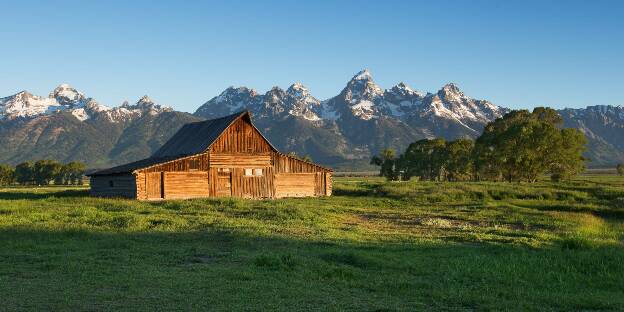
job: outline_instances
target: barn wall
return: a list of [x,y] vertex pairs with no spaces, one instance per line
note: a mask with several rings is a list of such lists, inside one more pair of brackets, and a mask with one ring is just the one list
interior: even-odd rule
[[167,162],[144,169],[140,170],[140,172],[158,172],[167,171],[171,172],[176,171],[208,171],[209,165],[209,155],[206,153],[195,156],[187,157],[180,159],[172,161]]
[[276,173],[311,173],[328,171],[328,170],[314,164],[304,161],[285,155],[278,153],[272,153],[273,161]]
[[268,153],[272,151],[271,147],[258,131],[245,119],[241,118],[235,122],[227,129],[220,136],[213,144],[210,149],[214,153],[243,153],[247,154],[252,153]]
[[[148,199],[148,193],[152,194],[150,200],[157,191],[157,184],[147,182],[148,178],[158,177],[162,182],[159,194],[165,199],[172,199],[217,196],[218,190],[221,196],[231,195],[236,197],[255,198],[318,196],[331,195],[332,186],[331,171],[314,164],[307,162],[276,152],[247,119],[241,118],[227,128],[205,153],[167,162],[136,171],[136,179],[130,174],[124,179],[133,179],[133,185],[129,185],[121,192],[128,197],[135,197],[139,199]],[[245,169],[263,169],[263,176],[245,176]]]
[[125,174],[123,175],[115,175],[93,176],[90,177],[90,193],[92,196],[109,197],[115,197],[136,198],[137,194],[137,186],[135,176],[131,174]]
[[164,172],[164,199],[180,199],[204,197],[209,197],[209,187],[208,172]]
[[282,173],[280,174],[275,174],[275,197],[279,198],[286,197],[297,197],[316,196],[316,173]]
[[244,168],[233,168],[232,173],[232,195],[236,197],[251,198],[274,198],[274,179],[272,167],[256,167],[248,166],[248,168],[258,168],[263,170],[263,176],[244,176]]
[[246,154],[220,153],[210,152],[210,167],[243,168],[258,168],[267,167],[271,166],[271,157],[268,153],[264,154]]

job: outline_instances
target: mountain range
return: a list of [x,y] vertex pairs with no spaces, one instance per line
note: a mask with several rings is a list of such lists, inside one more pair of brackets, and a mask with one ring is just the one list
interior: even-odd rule
[[[77,160],[85,162],[92,168],[101,168],[147,157],[169,138],[185,123],[208,118],[216,118],[246,109],[250,110],[258,127],[280,150],[310,156],[317,162],[340,169],[353,170],[365,168],[371,155],[387,147],[401,151],[410,143],[423,138],[441,137],[448,139],[463,137],[476,138],[487,123],[511,110],[487,101],[469,98],[454,83],[447,84],[435,93],[418,92],[402,82],[388,89],[383,89],[375,83],[370,71],[364,70],[353,76],[339,94],[329,99],[319,101],[302,83],[295,83],[286,89],[275,87],[263,94],[247,87],[230,87],[200,106],[193,114],[182,112],[157,104],[146,95],[132,104],[126,102],[116,107],[105,106],[66,84],[60,85],[46,97],[34,95],[26,91],[0,99],[0,161],[13,164],[26,160],[49,158],[65,161]],[[558,110],[564,120],[564,126],[577,128],[585,133],[589,141],[586,156],[591,159],[590,166],[611,166],[624,161],[624,107],[601,105],[577,109]]]

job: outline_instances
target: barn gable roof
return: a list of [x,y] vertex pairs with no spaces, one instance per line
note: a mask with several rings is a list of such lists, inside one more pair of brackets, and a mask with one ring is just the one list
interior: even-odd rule
[[[216,119],[202,121],[185,124],[181,129],[158,150],[151,156],[159,158],[163,157],[182,156],[198,154],[207,150],[220,136],[228,127],[240,118],[244,118],[257,130],[258,130],[252,123],[249,111],[244,111]],[[277,151],[266,138],[263,137],[274,150]]]
[[122,165],[98,171],[88,174],[88,176],[104,175],[128,173],[164,162],[202,153],[208,149],[221,135],[227,128],[239,119],[244,118],[252,125],[275,152],[279,152],[255,126],[251,119],[251,115],[249,111],[242,111],[237,113],[220,118],[190,123],[186,124],[167,141],[164,145],[148,158]]

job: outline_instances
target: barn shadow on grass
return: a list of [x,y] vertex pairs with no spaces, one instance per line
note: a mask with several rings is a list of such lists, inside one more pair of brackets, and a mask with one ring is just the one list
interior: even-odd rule
[[0,200],[43,200],[53,198],[81,198],[88,197],[89,193],[87,189],[73,190],[68,190],[64,189],[56,191],[51,191],[47,189],[45,192],[41,192],[36,188],[17,188],[13,189],[4,190],[0,191]]
[[[192,232],[149,232],[137,233],[76,230],[49,231],[25,228],[0,229],[4,251],[0,259],[0,277],[6,277],[5,287],[0,287],[0,297],[4,298],[3,307],[8,309],[93,310],[272,310],[276,307],[284,307],[288,310],[378,310],[463,309],[515,308],[518,298],[531,298],[522,304],[527,308],[535,298],[540,298],[537,307],[554,306],[565,309],[569,304],[617,309],[624,307],[624,299],[613,299],[605,307],[604,296],[596,296],[597,292],[611,298],[621,298],[618,280],[622,272],[622,266],[604,267],[624,261],[624,254],[609,249],[569,250],[560,247],[528,250],[520,246],[488,244],[362,243],[292,239],[253,235],[214,229]],[[578,283],[608,269],[617,271],[599,285]],[[553,266],[579,268],[566,275],[549,274]],[[495,297],[488,290],[492,285],[499,285]],[[560,285],[555,292],[551,289],[553,282]]]

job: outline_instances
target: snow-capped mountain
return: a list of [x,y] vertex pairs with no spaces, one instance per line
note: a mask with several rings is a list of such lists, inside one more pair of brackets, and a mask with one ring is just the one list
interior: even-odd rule
[[61,84],[51,92],[48,97],[36,96],[26,91],[22,91],[12,96],[0,98],[0,119],[31,118],[39,116],[49,115],[61,112],[69,112],[80,121],[84,121],[95,117],[107,119],[114,122],[125,121],[140,117],[144,114],[154,115],[168,111],[172,111],[171,107],[164,107],[155,103],[147,96],[142,97],[134,105],[130,105],[126,102],[120,106],[111,108],[101,104],[92,98],[88,98],[81,92],[67,84]]
[[237,112],[244,109],[248,109],[257,117],[268,117],[277,118],[289,116],[294,116],[313,121],[320,120],[318,113],[320,109],[321,102],[317,99],[311,96],[307,88],[300,83],[295,83],[285,90],[278,87],[274,87],[263,95],[258,93],[256,90],[245,87],[230,87],[223,91],[220,95],[213,98],[198,108],[195,115],[207,118],[216,118]]
[[[338,95],[322,101],[317,98],[302,83],[295,83],[285,89],[274,87],[263,94],[247,87],[230,87],[200,106],[193,116],[158,104],[146,95],[132,104],[127,102],[115,107],[105,106],[66,84],[59,85],[47,97],[37,96],[25,91],[0,99],[0,162],[17,163],[21,161],[51,158],[67,161],[78,160],[86,162],[93,167],[103,167],[147,157],[185,123],[208,118],[216,118],[246,109],[252,112],[256,125],[280,150],[310,156],[316,161],[336,168],[349,169],[366,166],[371,155],[389,147],[401,152],[412,142],[424,138],[441,137],[450,140],[462,137],[477,137],[487,123],[510,111],[485,100],[473,99],[462,92],[456,84],[450,83],[435,92],[421,92],[401,82],[385,90],[376,84],[369,70],[363,70],[352,77]],[[585,133],[589,141],[586,156],[592,160],[591,165],[611,165],[624,162],[624,108],[620,106],[592,106],[581,109],[564,109],[559,111],[564,121],[564,126],[577,128]]]
[[308,89],[299,83],[294,84],[285,91],[278,87],[275,87],[262,96],[255,90],[244,87],[226,89],[223,93],[207,102],[196,111],[195,115],[207,118],[222,116],[247,108],[259,117],[294,116],[313,121],[335,121],[339,123],[365,121],[372,121],[382,118],[392,118],[402,122],[407,122],[425,119],[432,123],[442,119],[446,123],[450,122],[464,128],[467,135],[473,136],[481,131],[484,125],[488,122],[502,116],[507,110],[484,100],[476,100],[466,96],[455,84],[448,84],[435,93],[424,93],[414,90],[402,82],[389,89],[384,90],[374,82],[372,75],[369,70],[363,70],[355,75],[338,95],[327,100],[320,101],[311,95]]
[[126,103],[112,108],[101,104],[66,84],[62,84],[53,90],[47,97],[37,96],[25,91],[0,99],[0,162],[16,163],[21,161],[51,158],[65,161],[80,160],[92,166],[107,166],[147,157],[184,123],[200,120],[186,113],[174,112],[171,108],[158,105],[146,95],[133,104]]

